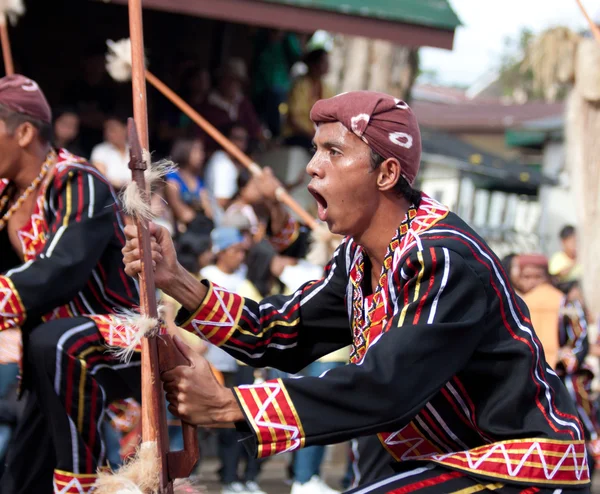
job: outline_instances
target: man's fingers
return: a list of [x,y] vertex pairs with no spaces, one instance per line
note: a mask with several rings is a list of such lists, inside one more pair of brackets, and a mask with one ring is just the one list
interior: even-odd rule
[[133,277],[137,276],[141,271],[142,266],[141,265],[141,261],[137,260],[139,261],[134,261],[130,263],[126,264],[125,271],[125,272],[128,276]]
[[195,365],[194,361],[197,355],[183,340],[179,335],[175,335],[173,338],[174,343],[181,353],[188,361],[190,367],[194,367]]
[[125,226],[124,231],[125,235],[128,240],[131,239],[136,239],[138,235],[137,230],[137,226],[133,224],[129,224]]

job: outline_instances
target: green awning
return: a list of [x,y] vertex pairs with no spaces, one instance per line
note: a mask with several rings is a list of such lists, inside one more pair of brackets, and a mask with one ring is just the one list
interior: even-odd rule
[[546,132],[540,131],[524,130],[520,129],[518,130],[507,130],[505,133],[505,143],[507,147],[537,147],[543,145],[547,138]]
[[261,0],[266,2],[291,5],[301,7],[325,10],[346,14],[426,26],[443,29],[453,30],[462,24],[447,0],[321,0]]

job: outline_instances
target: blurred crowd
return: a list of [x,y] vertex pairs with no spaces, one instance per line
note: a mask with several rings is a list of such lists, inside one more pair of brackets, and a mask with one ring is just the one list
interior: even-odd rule
[[[178,166],[153,193],[152,206],[158,223],[166,227],[175,239],[179,260],[192,273],[248,298],[259,300],[267,296],[292,293],[301,285],[322,276],[324,267],[341,239],[331,236],[316,239],[303,227],[292,221],[277,202],[274,191],[281,185],[289,189],[304,183],[304,171],[293,184],[281,184],[268,168],[260,181],[253,177],[234,157],[219,148],[216,142],[169,103],[153,108],[151,127],[154,159],[167,158]],[[277,146],[298,146],[312,152],[313,125],[308,114],[317,100],[334,95],[323,80],[328,68],[328,53],[323,47],[309,45],[297,35],[265,29],[258,45],[251,77],[244,60],[236,58],[225,60],[214,73],[191,62],[183,72],[176,88],[181,96],[243,152],[250,155]],[[85,158],[103,173],[117,191],[123,190],[131,180],[127,134],[127,118],[132,112],[105,71],[104,55],[98,52],[85,59],[81,80],[66,90],[64,100],[53,108],[54,146]],[[248,456],[238,440],[235,430],[223,430],[215,433],[202,432],[204,440],[213,442],[221,461],[220,474],[224,493],[263,493],[258,483],[260,462]],[[130,399],[110,404],[102,429],[111,467],[116,468],[134,452],[140,438],[140,406],[137,400]],[[186,333],[181,336],[208,359],[218,380],[230,386],[253,383],[282,376],[277,370],[249,368],[216,347]],[[321,478],[320,472],[325,447],[313,447],[296,452],[289,469],[289,480],[293,494],[335,493]],[[15,391],[18,369],[16,364],[0,365],[0,460],[5,455],[12,428],[20,412]],[[330,368],[347,363],[350,350],[345,349],[324,357],[304,370],[303,374],[318,376]],[[183,446],[179,421],[169,414],[171,449],[176,450]],[[168,321],[173,321],[179,306],[174,300],[163,297]]]

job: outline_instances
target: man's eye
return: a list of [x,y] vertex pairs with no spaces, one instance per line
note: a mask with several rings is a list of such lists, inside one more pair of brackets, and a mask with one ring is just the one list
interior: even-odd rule
[[342,154],[338,151],[339,150],[334,149],[330,149],[330,155],[335,156]]

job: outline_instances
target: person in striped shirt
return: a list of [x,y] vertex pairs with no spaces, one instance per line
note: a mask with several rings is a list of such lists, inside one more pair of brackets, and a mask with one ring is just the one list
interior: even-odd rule
[[[247,447],[260,458],[309,446],[336,443],[377,433],[397,474],[357,488],[356,493],[385,492],[469,493],[487,490],[509,493],[589,492],[590,482],[582,424],[561,380],[545,361],[543,350],[532,326],[526,305],[514,292],[497,256],[467,224],[443,205],[413,188],[420,162],[421,144],[417,121],[407,103],[383,93],[358,90],[315,103],[310,116],[316,126],[314,156],[307,167],[310,191],[318,203],[319,217],[333,233],[346,235],[327,267],[323,279],[307,283],[290,296],[277,295],[258,301],[247,300],[208,282],[196,280],[179,267],[170,238],[163,229],[151,227],[156,243],[154,252],[156,284],[183,304],[177,322],[252,366],[269,366],[294,373],[329,352],[351,344],[350,364],[315,377],[270,380],[261,384],[224,388],[211,377],[207,362],[177,341],[193,365],[176,368],[162,375],[170,410],[188,422],[208,427],[232,424],[242,433]],[[127,274],[135,276],[140,270],[135,227],[128,227],[124,259]]]
[[127,331],[119,323],[115,313],[137,307],[139,299],[137,283],[123,273],[120,251],[125,241],[118,199],[106,178],[82,159],[51,145],[51,110],[37,82],[20,75],[0,78],[0,330],[19,330],[22,338],[21,369],[24,410],[15,429],[0,490],[10,494],[85,493],[92,489],[97,468],[106,465],[106,447],[100,430],[107,406],[114,400],[139,395],[140,377],[138,354],[127,364],[122,364],[106,347],[127,345]]

